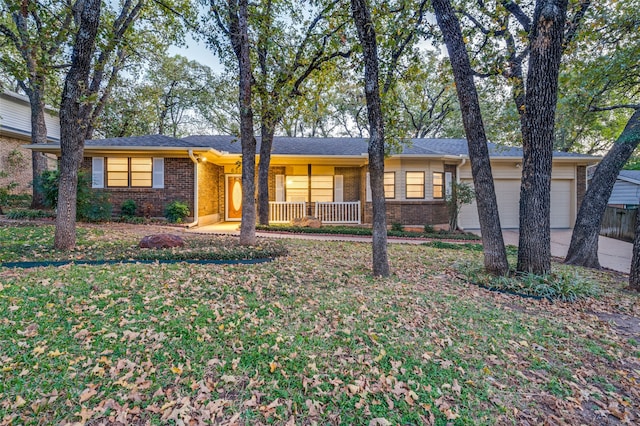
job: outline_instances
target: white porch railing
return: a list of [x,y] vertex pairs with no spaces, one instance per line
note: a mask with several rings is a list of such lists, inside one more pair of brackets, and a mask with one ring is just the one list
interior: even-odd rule
[[361,214],[360,201],[354,202],[315,202],[315,216],[323,223],[344,223],[361,224]]
[[270,223],[287,223],[295,218],[307,216],[306,209],[306,202],[269,202],[269,219]]

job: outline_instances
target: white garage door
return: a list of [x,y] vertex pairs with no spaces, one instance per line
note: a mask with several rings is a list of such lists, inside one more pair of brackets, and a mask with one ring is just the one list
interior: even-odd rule
[[[520,180],[516,179],[499,179],[495,181],[496,194],[501,225],[504,228],[519,228],[519,210]],[[571,220],[571,205],[573,199],[571,191],[573,180],[566,180],[554,179],[552,183],[551,206],[551,228],[569,228]],[[460,226],[466,229],[479,229],[479,225],[476,202],[463,206],[459,218]],[[467,183],[471,184],[470,179]]]

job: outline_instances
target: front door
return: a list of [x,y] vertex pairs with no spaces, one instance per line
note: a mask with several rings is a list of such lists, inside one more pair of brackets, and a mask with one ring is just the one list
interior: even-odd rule
[[227,215],[226,219],[230,221],[240,221],[242,216],[242,184],[240,175],[227,175],[226,196]]

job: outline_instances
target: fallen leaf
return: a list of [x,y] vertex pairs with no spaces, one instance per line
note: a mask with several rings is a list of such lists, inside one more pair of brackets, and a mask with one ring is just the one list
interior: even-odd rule
[[90,387],[85,389],[80,395],[80,403],[82,403],[88,400],[97,394],[97,392],[95,389],[95,385],[93,386],[90,385]]

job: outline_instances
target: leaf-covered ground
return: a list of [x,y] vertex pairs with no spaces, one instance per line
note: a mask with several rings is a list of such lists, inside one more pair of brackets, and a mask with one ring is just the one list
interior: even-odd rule
[[[285,241],[289,254],[266,264],[233,266],[177,264],[46,267],[25,270],[0,268],[0,424],[315,424],[598,424],[637,423],[640,417],[640,302],[638,296],[624,292],[625,276],[601,272],[585,272],[602,286],[602,297],[571,304],[525,299],[488,291],[461,281],[452,266],[456,261],[479,259],[481,252],[395,244],[389,247],[393,276],[387,279],[370,278],[370,244],[295,240]],[[114,244],[122,230],[108,230],[101,237]],[[100,237],[89,231],[99,248]]]

